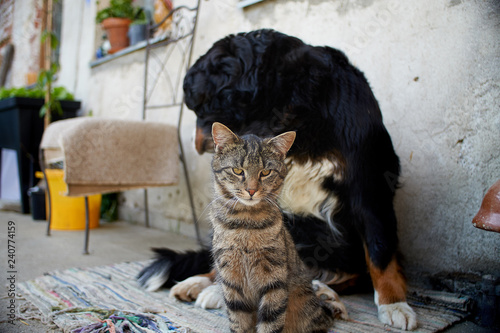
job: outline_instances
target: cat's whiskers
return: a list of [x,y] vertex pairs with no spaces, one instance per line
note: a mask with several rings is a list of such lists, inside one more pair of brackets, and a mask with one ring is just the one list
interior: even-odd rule
[[[222,206],[218,207],[218,211],[222,212],[224,209],[226,215],[229,214],[227,213],[232,214],[236,205],[239,201],[239,198],[234,194],[238,191],[236,190],[230,190],[230,191],[233,195],[234,196],[228,199],[227,198]],[[226,197],[226,195],[222,195],[212,201],[212,203],[222,198]]]
[[234,209],[236,206],[236,204],[240,202],[240,199],[237,197],[235,197],[235,201],[231,208],[231,212],[229,213],[233,213]]
[[[290,203],[289,200],[282,198],[284,197],[279,194],[271,193],[270,194],[273,198],[277,202],[285,206],[286,207],[290,207]],[[280,209],[282,209],[281,206]]]
[[201,212],[200,216],[201,218],[209,208],[214,205],[216,201],[217,201],[225,196],[226,195],[222,194],[211,200],[206,206],[202,212]]
[[272,192],[268,192],[270,193],[267,193],[267,196],[273,199],[268,199],[273,201],[273,203],[275,203],[281,210],[281,207],[279,207],[279,203],[281,199],[280,200],[280,195]]
[[275,206],[278,210],[282,210],[281,209],[277,203],[273,200],[266,196],[264,199],[272,205]]

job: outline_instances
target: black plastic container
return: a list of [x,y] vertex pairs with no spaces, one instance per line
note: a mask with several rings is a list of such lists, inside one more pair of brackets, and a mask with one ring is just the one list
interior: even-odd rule
[[45,194],[45,190],[36,186],[28,190],[28,195],[30,196],[31,212],[33,220],[38,221],[46,221],[46,207]]
[[[14,97],[6,99],[0,100],[0,148],[7,148],[16,150],[18,157],[18,164],[20,183],[22,213],[27,214],[30,212],[29,201],[27,190],[34,185],[35,177],[35,172],[40,170],[38,159],[39,146],[44,128],[44,119],[39,116],[40,109],[44,103],[43,99],[19,97]],[[52,121],[76,117],[81,104],[79,101],[60,101],[63,111],[62,115],[54,114]]]

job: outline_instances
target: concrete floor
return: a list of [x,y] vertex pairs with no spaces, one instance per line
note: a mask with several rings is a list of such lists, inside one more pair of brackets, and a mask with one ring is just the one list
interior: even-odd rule
[[[141,225],[135,225],[124,222],[102,223],[99,228],[90,231],[90,255],[82,255],[84,235],[83,231],[53,231],[50,237],[45,236],[46,222],[32,221],[31,216],[10,212],[0,211],[0,281],[7,281],[8,258],[7,245],[9,220],[15,224],[15,257],[16,283],[35,278],[49,271],[74,267],[88,267],[128,261],[146,260],[152,257],[151,247],[168,247],[173,249],[182,250],[197,248],[197,242],[193,239],[159,230],[145,228]],[[6,322],[8,300],[5,289],[0,292],[0,332],[24,332],[28,333],[51,332],[60,332],[35,320],[15,321],[15,326]],[[494,331],[482,328],[470,322],[464,322],[444,331],[448,333],[493,333]]]

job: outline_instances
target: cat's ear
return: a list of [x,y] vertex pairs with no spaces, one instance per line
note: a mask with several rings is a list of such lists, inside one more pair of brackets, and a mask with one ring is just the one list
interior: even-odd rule
[[241,139],[224,125],[215,121],[212,126],[212,136],[215,146],[215,151],[218,152],[218,150],[222,148],[226,145],[236,143]]
[[269,140],[268,143],[269,144],[273,146],[281,156],[283,159],[285,158],[287,153],[291,147],[296,137],[296,132],[290,131],[277,136]]

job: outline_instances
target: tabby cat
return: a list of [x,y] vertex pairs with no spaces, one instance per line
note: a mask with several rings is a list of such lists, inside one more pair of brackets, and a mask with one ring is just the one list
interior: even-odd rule
[[231,332],[294,332],[326,332],[331,327],[336,316],[346,313],[341,303],[324,300],[317,296],[305,267],[299,257],[292,239],[283,222],[282,214],[277,201],[287,170],[284,160],[295,139],[295,132],[288,132],[270,139],[261,139],[253,135],[239,137],[222,124],[214,122],[212,131],[215,147],[215,153],[212,164],[214,187],[216,197],[212,203],[211,218],[214,231],[212,249],[218,281],[221,285],[230,323]]

